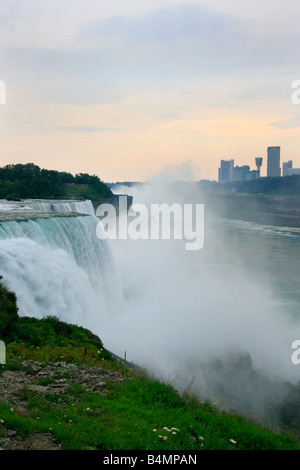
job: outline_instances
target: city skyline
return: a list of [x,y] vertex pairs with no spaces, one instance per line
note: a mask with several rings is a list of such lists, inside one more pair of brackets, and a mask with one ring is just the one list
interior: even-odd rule
[[0,104],[0,165],[31,162],[43,168],[76,173],[85,172],[98,175],[104,182],[141,181],[161,172],[177,171],[179,177],[187,178],[217,180],[219,160],[233,158],[238,167],[258,156],[264,158],[260,176],[267,176],[267,147],[279,145],[282,150],[281,161],[294,161],[294,167],[300,167],[300,105],[292,97],[295,82],[300,79],[300,67],[294,52],[300,49],[300,32],[298,26],[300,7],[298,0],[290,0],[288,9],[284,0],[246,3],[236,0],[229,2],[218,0],[144,0],[98,2],[94,0],[46,0],[42,2],[36,0],[16,1],[2,0],[0,7],[0,81],[5,84],[6,97],[5,104]]
[[[235,166],[235,162],[234,159],[221,160],[218,172],[218,181],[222,182],[245,181],[258,179],[262,177],[261,170],[264,161],[264,157],[254,157],[253,162],[255,165],[256,169],[251,169],[250,165],[246,164]],[[276,177],[296,175],[300,175],[300,168],[295,168],[292,160],[281,162],[281,150],[280,146],[267,147],[267,155],[266,162],[267,174],[264,176],[271,177]]]

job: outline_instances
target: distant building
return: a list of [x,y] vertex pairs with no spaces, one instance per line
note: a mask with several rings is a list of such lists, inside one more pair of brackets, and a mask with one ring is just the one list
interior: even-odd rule
[[260,172],[263,161],[263,158],[261,157],[256,157],[255,160],[255,162],[259,176],[260,178]]
[[283,165],[282,177],[283,176],[287,176],[288,174],[288,170],[292,168],[293,167],[293,163],[290,159],[288,162],[284,162]]
[[227,182],[246,181],[258,179],[260,176],[260,172],[257,170],[251,170],[249,165],[238,166],[234,166],[234,159],[230,160],[221,160],[218,176],[219,176],[219,182]]
[[248,171],[245,175],[245,181],[249,181],[256,180],[260,178],[260,171],[258,170],[250,170],[252,171]]
[[276,147],[268,147],[267,152],[267,176],[270,177],[276,177],[281,176],[280,159],[280,147],[278,146]]
[[243,165],[245,166],[236,166],[233,168],[232,177],[232,181],[244,181],[246,180],[246,176],[250,171],[250,167],[247,165]]
[[234,160],[232,159],[230,160],[221,160],[220,167],[218,171],[218,181],[221,182],[231,182],[233,177]]
[[300,168],[289,168],[286,176],[296,175],[300,175]]

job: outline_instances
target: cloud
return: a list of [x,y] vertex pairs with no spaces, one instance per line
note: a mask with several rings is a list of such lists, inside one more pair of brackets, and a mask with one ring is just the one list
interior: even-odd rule
[[91,23],[81,31],[79,38],[87,47],[108,48],[113,55],[118,50],[121,63],[125,61],[133,67],[138,63],[146,68],[156,67],[163,73],[167,68],[184,74],[185,69],[189,73],[194,70],[203,74],[207,68],[216,71],[229,70],[233,68],[246,69],[258,66],[262,67],[277,66],[283,63],[294,63],[295,59],[294,52],[300,44],[300,34],[287,35],[283,38],[280,34],[268,33],[257,29],[254,21],[242,20],[228,14],[218,13],[206,8],[189,5],[183,5],[149,12],[142,17],[136,17],[114,16],[110,18],[101,19]]
[[[255,31],[254,22],[239,19],[233,16],[192,5],[182,5],[147,12],[140,16],[115,16],[97,19],[79,28],[72,42],[73,46],[52,48],[34,47],[9,49],[6,59],[6,71],[8,83],[15,87],[20,84],[30,91],[33,100],[44,102],[85,105],[112,103],[121,103],[128,95],[149,90],[168,90],[172,87],[183,90],[183,84],[198,83],[199,90],[204,80],[219,79],[219,87],[222,88],[222,80],[239,73],[240,77],[237,89],[242,90],[252,75],[262,73],[268,79],[272,70],[281,71],[288,67],[294,66],[295,50],[300,49],[300,35],[282,37]],[[218,102],[229,102],[225,97]],[[269,82],[269,88],[275,85]]]
[[297,116],[293,118],[282,122],[278,122],[270,123],[269,126],[275,127],[279,129],[294,129],[300,127],[300,116]]
[[59,131],[77,133],[90,133],[109,132],[119,132],[123,129],[115,128],[103,128],[83,125],[79,125],[77,126],[71,126],[61,127],[57,128]]

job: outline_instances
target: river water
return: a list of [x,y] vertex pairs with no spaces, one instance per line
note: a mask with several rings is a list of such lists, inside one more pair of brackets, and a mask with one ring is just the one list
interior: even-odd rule
[[269,282],[269,286],[275,299],[282,303],[282,308],[285,309],[287,315],[290,315],[296,318],[300,318],[300,229],[283,228],[271,226],[265,226],[253,223],[235,220],[223,220],[222,223],[223,232],[228,244],[235,253],[240,262],[244,265],[247,270],[259,279],[262,275]]

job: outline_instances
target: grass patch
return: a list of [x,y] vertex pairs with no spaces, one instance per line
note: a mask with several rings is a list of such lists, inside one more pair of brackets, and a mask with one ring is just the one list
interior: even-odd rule
[[78,385],[70,387],[68,395],[63,398],[58,395],[42,395],[23,389],[24,397],[28,402],[29,417],[22,417],[7,403],[0,402],[0,419],[4,421],[2,425],[16,430],[21,438],[34,432],[50,432],[61,445],[62,449],[133,450],[234,450],[299,450],[299,444],[288,435],[279,435],[266,428],[250,422],[239,416],[221,412],[206,402],[202,404],[194,399],[190,400],[180,397],[171,386],[143,376],[138,376],[125,381],[121,384],[108,387],[105,395],[98,393],[88,394]]
[[[26,402],[27,416],[18,413],[17,407],[2,393],[0,403],[0,437],[6,435],[7,430],[15,430],[19,440],[36,432],[51,433],[63,449],[77,450],[84,449],[107,450],[193,450],[300,450],[300,444],[286,433],[279,434],[237,415],[221,411],[208,402],[202,402],[190,393],[189,389],[181,396],[169,385],[145,375],[133,373],[122,364],[118,364],[112,356],[104,347],[100,339],[87,330],[74,325],[65,324],[54,317],[39,320],[32,318],[21,317],[11,323],[5,338],[7,349],[7,365],[0,368],[0,378],[6,370],[23,370],[22,361],[30,359],[41,363],[58,362],[72,363],[84,371],[85,367],[94,367],[98,370],[117,371],[129,380],[116,383],[111,379],[99,392],[87,393],[82,384],[70,382],[66,393],[40,393],[24,387],[19,401]],[[52,376],[41,376],[38,385],[46,387],[58,377],[68,379],[63,370]]]

